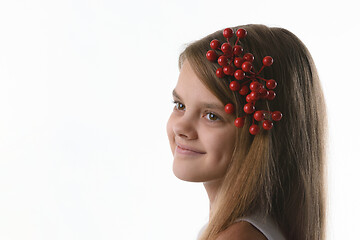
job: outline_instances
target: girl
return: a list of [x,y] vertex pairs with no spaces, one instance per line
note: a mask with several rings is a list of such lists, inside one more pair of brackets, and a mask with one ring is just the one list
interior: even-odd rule
[[[218,31],[188,45],[179,58],[180,75],[173,93],[175,106],[167,124],[167,131],[171,148],[174,156],[173,171],[178,178],[186,181],[203,182],[209,198],[210,206],[209,223],[199,232],[199,240],[226,239],[259,239],[316,240],[325,239],[325,227],[324,156],[326,116],[323,95],[315,66],[308,50],[300,40],[290,32],[281,28],[271,28],[261,25],[248,25]],[[227,43],[234,47],[229,50],[220,43]],[[226,57],[224,62],[219,58],[221,54]],[[241,60],[240,64],[235,62],[237,57]],[[258,82],[256,87],[250,84],[254,82]]]

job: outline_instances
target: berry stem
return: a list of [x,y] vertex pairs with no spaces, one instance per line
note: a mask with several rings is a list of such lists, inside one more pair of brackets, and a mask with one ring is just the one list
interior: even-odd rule
[[259,76],[256,76],[256,78],[260,80],[267,81],[266,79]]
[[248,80],[247,80],[241,83],[240,86],[241,87],[247,84],[253,80],[250,79]]
[[263,65],[256,75],[260,74],[264,68],[266,66]]
[[[248,72],[256,77],[257,75],[255,72],[251,71]],[[253,69],[254,69],[254,68],[253,67]]]

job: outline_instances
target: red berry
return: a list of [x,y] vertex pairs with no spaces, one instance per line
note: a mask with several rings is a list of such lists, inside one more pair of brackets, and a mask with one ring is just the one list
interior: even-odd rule
[[224,66],[223,69],[224,73],[227,75],[232,76],[233,75],[235,70],[231,65],[226,65],[228,66]]
[[241,68],[243,63],[244,63],[244,62],[243,58],[239,57],[235,57],[234,62],[234,64],[237,68]]
[[249,103],[255,102],[254,101],[249,93],[246,97],[246,101]]
[[268,93],[267,99],[269,100],[273,100],[276,96],[276,94],[273,90],[269,90]]
[[254,112],[255,111],[255,107],[252,103],[248,103],[246,104],[245,104],[243,109],[245,113],[250,114]]
[[235,119],[234,123],[236,127],[240,128],[244,126],[245,118],[243,117],[239,117]]
[[232,81],[229,86],[232,91],[239,91],[240,90],[240,86],[239,82],[235,81]]
[[206,53],[206,57],[208,60],[213,62],[217,60],[218,56],[215,52],[216,51],[210,50]]
[[243,80],[245,77],[245,73],[241,70],[236,70],[234,74],[234,77],[238,80]]
[[227,66],[228,64],[228,58],[225,56],[223,55],[219,57],[218,60],[218,64],[221,66]]
[[216,76],[220,78],[223,78],[225,75],[223,71],[223,68],[221,67],[217,69],[216,72]]
[[216,39],[212,40],[210,43],[210,47],[215,50],[219,48],[220,46],[220,42]]
[[258,91],[262,88],[261,85],[262,87],[261,83],[260,83],[256,81],[255,81],[251,83],[250,86],[250,90],[251,90],[255,92],[260,92]]
[[247,31],[244,29],[240,29],[242,28],[238,29],[236,33],[237,37],[241,39],[242,38],[243,38],[247,35]]
[[249,91],[249,89],[245,84],[244,87],[243,85],[239,91],[239,94],[243,96],[247,95]]
[[231,53],[232,50],[232,46],[228,43],[223,43],[221,46],[221,51],[225,54]]
[[277,82],[275,80],[271,79],[272,80],[267,80],[266,83],[266,87],[269,89],[275,89],[277,85]]
[[260,99],[260,94],[257,92],[253,92],[253,91],[249,94],[250,96],[250,98],[254,101],[256,101]]
[[233,49],[233,52],[235,56],[238,56],[242,54],[243,50],[243,48],[239,45],[235,45]]
[[270,130],[273,126],[273,122],[272,122],[269,120],[265,120],[263,123],[263,128],[266,130]]
[[253,54],[249,53],[246,53],[246,55],[245,53],[243,57],[245,61],[252,62],[254,61],[254,57]]
[[262,121],[264,119],[265,115],[263,111],[256,111],[253,116],[256,121]]
[[276,111],[272,112],[271,116],[274,121],[280,121],[282,118],[282,113],[279,111]]
[[224,109],[227,114],[232,114],[234,112],[234,108],[233,104],[229,103],[225,105]]
[[233,30],[231,28],[227,28],[223,30],[223,36],[226,38],[231,38],[233,35]]
[[273,58],[271,56],[267,56],[263,58],[263,65],[266,66],[271,66],[273,63]]
[[252,68],[252,66],[251,62],[246,61],[246,63],[245,61],[242,65],[242,70],[245,72],[250,72]]
[[252,135],[255,135],[259,132],[260,128],[259,129],[258,125],[254,124],[250,126],[249,131]]
[[260,97],[262,99],[266,99],[269,93],[268,92],[265,88],[261,88],[259,91]]

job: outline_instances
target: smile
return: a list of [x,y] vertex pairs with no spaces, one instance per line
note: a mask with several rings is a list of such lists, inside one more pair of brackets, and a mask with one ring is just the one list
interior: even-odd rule
[[205,152],[200,151],[196,149],[186,146],[178,144],[177,143],[176,151],[177,153],[191,155],[205,154]]

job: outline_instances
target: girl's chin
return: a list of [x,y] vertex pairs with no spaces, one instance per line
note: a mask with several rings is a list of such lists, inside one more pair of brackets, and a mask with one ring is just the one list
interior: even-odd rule
[[201,177],[196,175],[196,174],[190,172],[183,169],[179,169],[179,167],[175,166],[177,164],[174,164],[173,167],[173,172],[176,177],[181,180],[189,182],[203,182]]
[[212,181],[218,179],[218,177],[209,176],[205,174],[202,174],[198,172],[189,171],[185,169],[181,168],[174,163],[173,168],[173,172],[176,177],[181,180],[189,182],[207,182]]

